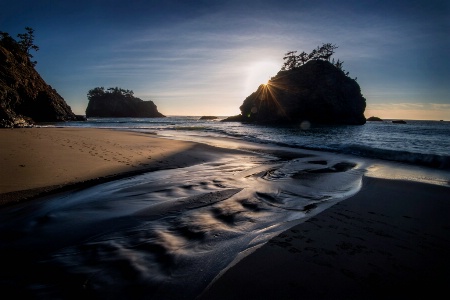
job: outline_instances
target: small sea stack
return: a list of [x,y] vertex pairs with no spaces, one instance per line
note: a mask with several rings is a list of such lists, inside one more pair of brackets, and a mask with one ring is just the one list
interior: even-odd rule
[[203,116],[198,120],[215,120],[219,118],[215,116]]
[[368,118],[367,117],[367,121],[373,121],[378,122],[383,121],[382,119],[378,117],[373,116]]
[[124,89],[117,87],[106,89],[102,87],[97,87],[88,91],[88,98],[89,102],[86,111],[86,117],[88,118],[92,117],[103,118],[160,118],[165,116],[159,112],[156,105],[151,100],[145,101],[139,98],[135,97],[133,91]]

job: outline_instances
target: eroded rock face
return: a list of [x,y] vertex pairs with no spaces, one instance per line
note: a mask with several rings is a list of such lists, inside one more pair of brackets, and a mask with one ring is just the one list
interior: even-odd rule
[[26,54],[18,51],[11,51],[0,44],[0,127],[21,127],[28,126],[36,122],[56,122],[74,120],[81,120],[72,111],[70,107],[60,95],[49,85],[44,81],[35,69]]
[[145,118],[166,117],[158,111],[156,105],[151,101],[146,101],[132,96],[128,97],[118,94],[106,93],[100,97],[96,97],[90,100],[86,110],[86,117],[91,118],[97,117],[102,118],[118,118],[122,117],[137,118]]
[[246,98],[240,108],[242,115],[232,117],[224,121],[236,121],[266,124],[298,124],[304,121],[308,121],[314,124],[339,124],[360,125],[365,124],[366,120],[364,113],[366,102],[356,81],[347,76],[344,72],[327,61],[313,60],[296,69],[285,71],[281,71],[265,85],[261,85],[258,90]]

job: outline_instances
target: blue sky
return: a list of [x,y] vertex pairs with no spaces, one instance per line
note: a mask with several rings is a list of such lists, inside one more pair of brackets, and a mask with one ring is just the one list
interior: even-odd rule
[[83,114],[87,105],[86,95],[89,89],[99,86],[109,87],[116,86],[133,90],[136,96],[144,100],[153,100],[164,115],[237,115],[242,101],[262,83],[278,72],[283,62],[284,53],[290,50],[309,52],[318,45],[329,42],[338,45],[334,58],[344,60],[344,69],[357,78],[367,102],[366,116],[376,115],[385,118],[424,119],[450,119],[450,4],[444,0],[406,1],[325,1],[252,0],[248,1],[172,1],[100,1],[0,0],[0,30],[15,36],[29,26],[35,29],[35,42],[41,49],[33,55],[38,62],[37,69],[46,82],[56,89],[77,114]]

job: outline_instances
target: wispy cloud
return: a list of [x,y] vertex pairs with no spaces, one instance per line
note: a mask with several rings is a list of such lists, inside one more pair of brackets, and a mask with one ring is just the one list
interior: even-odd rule
[[[449,99],[450,63],[445,52],[450,46],[448,35],[448,5],[443,1],[332,1],[328,0],[306,1],[257,0],[253,1],[164,1],[160,3],[145,1],[118,2],[114,5],[105,6],[102,1],[83,1],[75,11],[72,4],[61,4],[50,11],[44,5],[35,3],[33,15],[39,37],[37,41],[42,50],[37,53],[38,68],[48,81],[74,106],[85,100],[87,90],[96,86],[119,86],[134,90],[138,97],[153,99],[169,110],[195,109],[210,106],[215,108],[227,104],[233,109],[238,109],[249,90],[248,78],[260,61],[281,65],[284,53],[291,50],[310,51],[320,44],[330,42],[339,45],[334,58],[344,60],[344,69],[350,72],[350,76],[357,77],[370,109],[448,111]],[[20,14],[21,5],[15,4],[4,8],[1,13],[22,17],[13,20],[30,19],[31,13]]]

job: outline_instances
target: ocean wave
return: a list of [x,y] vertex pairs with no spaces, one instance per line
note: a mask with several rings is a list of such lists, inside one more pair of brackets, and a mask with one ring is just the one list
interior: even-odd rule
[[417,153],[406,151],[402,151],[383,149],[373,148],[369,146],[359,145],[343,145],[339,146],[335,145],[308,146],[304,145],[291,145],[284,143],[274,143],[277,145],[285,147],[298,148],[308,150],[333,152],[334,153],[348,154],[362,157],[379,159],[428,167],[445,170],[450,170],[450,156],[445,155]]
[[450,156],[448,155],[431,154],[417,153],[408,151],[404,151],[385,149],[376,148],[365,145],[347,144],[342,145],[338,144],[305,145],[297,142],[293,143],[276,141],[233,133],[228,133],[222,132],[229,136],[230,136],[261,144],[271,144],[284,147],[318,151],[322,151],[354,155],[362,157],[373,158],[385,160],[424,166],[439,169],[450,170]]
[[176,126],[172,128],[168,128],[168,129],[177,130],[194,131],[209,131],[209,129],[203,126]]
[[296,148],[308,150],[323,151],[354,155],[362,157],[381,159],[385,160],[424,166],[439,169],[450,170],[450,155],[432,154],[420,153],[408,151],[388,149],[377,148],[365,145],[349,144],[303,144],[299,141],[285,141],[287,142],[278,141],[235,133],[231,133],[223,131],[221,133],[230,136],[261,144],[272,144],[285,147]]
[[417,153],[406,151],[402,151],[383,149],[379,149],[361,145],[345,145],[340,149],[343,153],[367,157],[407,163],[441,169],[450,169],[450,156],[446,155],[430,154]]
[[224,137],[242,140],[260,144],[269,144],[292,148],[348,154],[424,166],[441,169],[450,169],[450,156],[447,149],[449,145],[447,138],[449,131],[449,127],[441,122],[410,121],[408,126],[393,126],[389,123],[383,124],[370,124],[364,127],[333,126],[313,128],[307,131],[291,127],[271,127],[248,124],[212,122],[202,121],[195,117],[168,117],[166,118],[142,119],[125,118],[121,119],[89,119],[87,123],[74,122],[66,124],[65,126],[108,128],[125,130],[162,131],[185,132],[189,135],[208,137]]

